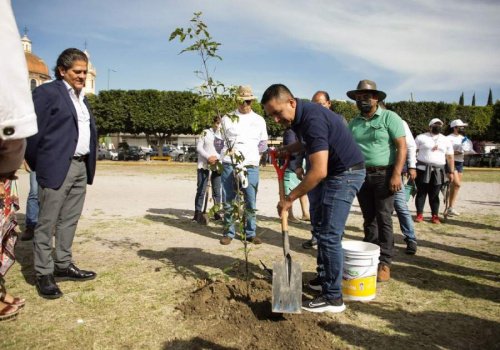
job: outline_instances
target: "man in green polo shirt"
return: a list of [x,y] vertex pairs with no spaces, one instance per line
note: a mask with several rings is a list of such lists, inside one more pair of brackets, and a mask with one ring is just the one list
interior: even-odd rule
[[387,95],[382,91],[377,90],[375,82],[367,80],[361,80],[358,85],[356,90],[347,91],[347,96],[356,101],[360,114],[349,123],[349,127],[365,158],[366,170],[366,176],[365,181],[357,196],[364,217],[364,241],[380,245],[380,262],[378,268],[377,281],[382,282],[390,280],[390,266],[392,262],[394,241],[393,235],[392,216],[394,205],[394,194],[402,188],[401,175],[406,157],[406,144],[404,127],[401,119],[396,113],[379,107],[378,103],[384,100]]

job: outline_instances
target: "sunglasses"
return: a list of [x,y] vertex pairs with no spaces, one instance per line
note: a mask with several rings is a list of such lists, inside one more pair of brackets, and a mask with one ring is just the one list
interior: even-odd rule
[[251,105],[253,101],[254,100],[243,100],[241,104]]

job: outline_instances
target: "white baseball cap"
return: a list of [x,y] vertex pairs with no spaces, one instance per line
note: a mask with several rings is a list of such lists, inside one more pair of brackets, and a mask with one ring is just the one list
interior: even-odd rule
[[438,118],[434,118],[429,122],[429,126],[432,126],[433,124],[440,123],[441,125],[445,124]]
[[468,124],[463,122],[461,119],[455,119],[457,120],[453,120],[450,124],[450,126],[451,128],[458,127],[468,126]]

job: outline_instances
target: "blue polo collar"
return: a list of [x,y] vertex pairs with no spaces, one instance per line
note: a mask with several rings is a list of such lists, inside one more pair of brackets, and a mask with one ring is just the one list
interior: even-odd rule
[[300,99],[296,98],[295,99],[297,103],[295,113],[295,117],[291,125],[292,127],[301,123],[302,122],[303,108],[303,103]]

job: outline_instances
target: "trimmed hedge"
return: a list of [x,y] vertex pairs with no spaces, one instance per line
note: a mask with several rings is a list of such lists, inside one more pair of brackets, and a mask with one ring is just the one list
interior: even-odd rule
[[[428,131],[428,123],[433,118],[439,118],[448,126],[451,121],[455,119],[460,119],[469,125],[467,129],[467,135],[473,139],[500,142],[500,100],[498,100],[494,106],[463,106],[441,102],[402,102],[386,103],[387,109],[394,111],[406,121],[415,136],[421,133]],[[357,108],[354,103],[347,101],[332,101],[332,109],[337,113],[344,115],[349,122],[354,117],[359,114]],[[447,129],[444,133],[448,133]]]

